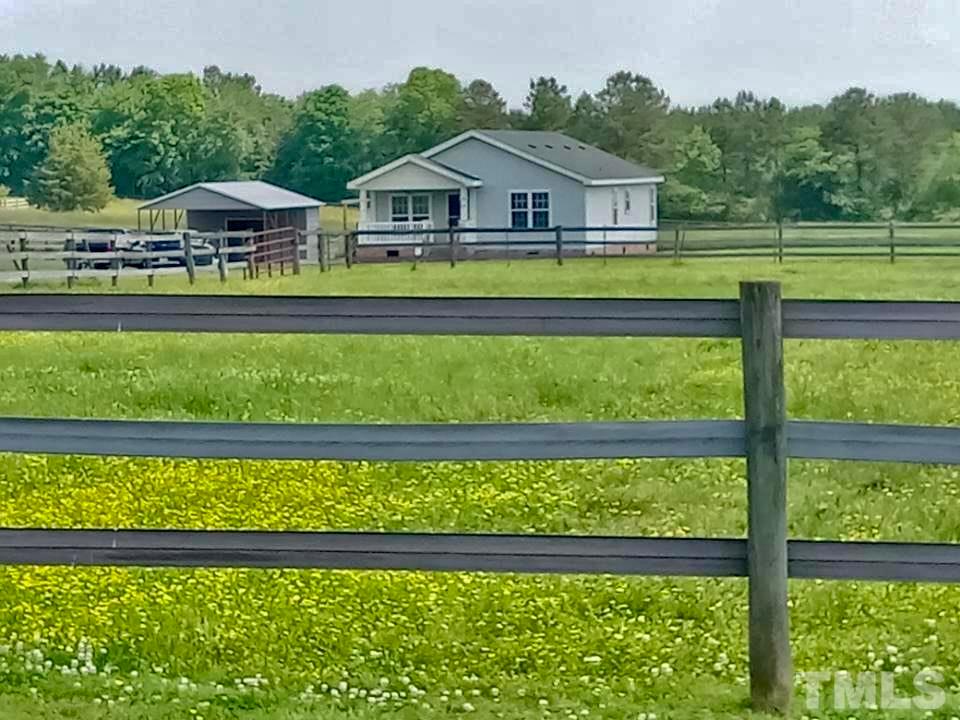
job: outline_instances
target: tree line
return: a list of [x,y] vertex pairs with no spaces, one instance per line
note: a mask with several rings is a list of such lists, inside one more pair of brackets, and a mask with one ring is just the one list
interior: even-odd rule
[[665,90],[643,75],[620,70],[609,77],[600,90],[575,96],[555,77],[532,78],[522,108],[510,108],[492,84],[480,78],[465,83],[443,69],[414,68],[404,82],[352,94],[333,84],[291,100],[262,90],[255,77],[208,67],[200,74],[160,74],[143,66],[127,72],[113,65],[71,66],[39,56],[0,56],[0,185],[53,209],[102,208],[112,191],[121,197],[150,198],[197,181],[262,178],[330,202],[344,199],[346,181],[403,154],[418,152],[471,128],[507,128],[563,131],[620,156],[658,169],[668,178],[661,195],[661,215],[679,219],[754,221],[785,219],[820,220],[960,220],[960,109],[954,101],[932,101],[911,93],[877,96],[862,88],[851,88],[824,103],[792,107],[747,91],[696,108],[673,104]]

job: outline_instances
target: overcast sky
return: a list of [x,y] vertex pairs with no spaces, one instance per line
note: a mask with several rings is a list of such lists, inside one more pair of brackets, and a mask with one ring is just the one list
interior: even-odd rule
[[555,75],[574,92],[599,89],[607,75],[621,68],[649,75],[679,104],[700,104],[744,88],[792,102],[821,101],[852,85],[864,85],[880,93],[911,90],[933,98],[960,99],[960,0],[406,0],[0,0],[0,52],[38,52],[73,63],[114,63],[128,68],[142,63],[164,72],[202,69],[207,64],[255,74],[265,89],[291,96],[335,81],[353,91],[402,80],[415,65],[441,66],[466,81],[479,77],[490,80],[513,106],[521,104],[530,76]]

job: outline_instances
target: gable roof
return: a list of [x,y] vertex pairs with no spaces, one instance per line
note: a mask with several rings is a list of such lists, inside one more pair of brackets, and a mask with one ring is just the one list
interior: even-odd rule
[[665,181],[660,173],[648,167],[625,160],[605,151],[558,132],[511,130],[470,130],[423,153],[424,157],[430,158],[469,139],[476,139],[546,168],[580,181],[587,185],[612,185],[622,183],[656,183]]
[[479,187],[483,184],[481,179],[450,166],[417,154],[411,154],[399,158],[366,174],[348,182],[347,189],[357,190],[363,185],[406,164],[414,164],[424,169],[460,183],[468,187]]
[[253,209],[268,211],[319,207],[323,205],[322,201],[261,181],[237,181],[233,182],[210,182],[198,183],[175,191],[141,205],[140,209],[151,209],[199,190],[211,192],[246,205]]

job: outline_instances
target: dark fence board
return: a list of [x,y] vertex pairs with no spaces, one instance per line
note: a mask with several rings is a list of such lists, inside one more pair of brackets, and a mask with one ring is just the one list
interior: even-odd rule
[[[654,421],[606,423],[478,424],[411,424],[389,425],[240,423],[20,418],[0,418],[0,452],[121,456],[157,456],[195,458],[406,461],[535,460],[646,458],[733,458],[745,455],[743,422],[736,420]],[[933,464],[960,464],[960,428],[834,422],[792,421],[787,424],[788,454],[791,458]]]
[[[291,568],[381,570],[466,571],[521,573],[618,574],[675,577],[746,577],[746,539],[644,538],[502,535],[286,532],[210,530],[64,530],[0,529],[0,565]],[[791,540],[789,544],[789,576],[799,579],[960,582],[960,545],[910,543],[825,542]]]
[[0,530],[0,564],[183,567],[226,567],[359,569],[533,573],[611,574],[731,577],[745,574],[745,542],[737,540],[651,539],[560,536],[522,536],[214,531],[84,530],[9,530]]
[[[735,338],[740,336],[739,303],[735,300],[444,298],[119,295],[0,295],[0,330],[37,330],[221,332],[371,334],[687,337]],[[830,339],[960,339],[960,302],[867,301],[790,301],[783,302],[784,335],[789,338]]]
[[368,460],[400,461],[586,459],[644,457],[738,457],[745,453],[741,421],[675,421],[620,423],[378,425],[307,425],[299,424],[176,422],[22,418],[0,418],[0,452],[125,456],[154,456],[203,458]]
[[474,335],[735,337],[739,336],[738,303],[731,300],[633,300],[575,299],[332,297],[194,296],[145,295],[31,295],[0,296],[0,330],[37,330],[227,332],[280,333]]

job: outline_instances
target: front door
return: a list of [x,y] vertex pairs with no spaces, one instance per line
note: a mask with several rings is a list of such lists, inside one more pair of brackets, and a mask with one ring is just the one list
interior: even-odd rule
[[455,193],[450,193],[448,196],[448,219],[449,227],[457,227],[460,225],[461,217],[461,197],[459,192]]

